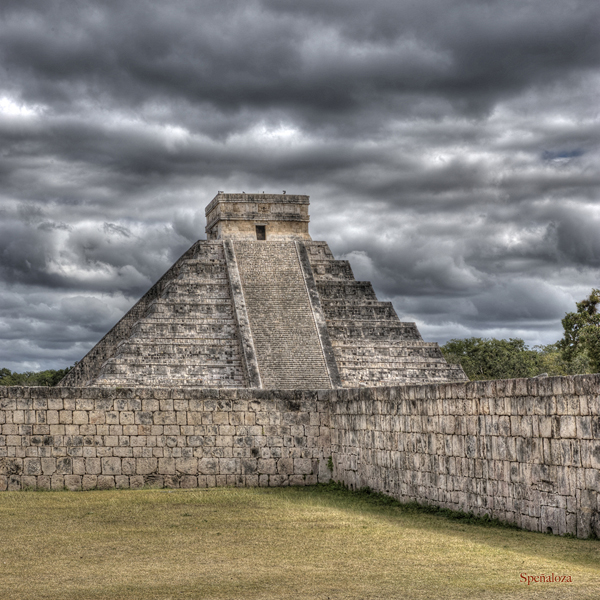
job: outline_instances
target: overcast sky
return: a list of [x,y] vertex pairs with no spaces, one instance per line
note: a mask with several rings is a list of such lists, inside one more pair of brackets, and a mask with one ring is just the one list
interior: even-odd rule
[[525,339],[529,344],[550,343],[561,337],[560,319],[600,282],[600,34],[600,4],[595,0],[273,0],[269,1],[1,0],[0,15],[0,366],[19,371],[64,367],[81,358],[193,242],[204,237],[204,208],[218,190],[310,194],[312,239],[328,241],[336,257],[349,259],[358,279],[372,280],[380,299],[392,300],[401,320],[416,321],[425,340],[441,342],[469,336]]

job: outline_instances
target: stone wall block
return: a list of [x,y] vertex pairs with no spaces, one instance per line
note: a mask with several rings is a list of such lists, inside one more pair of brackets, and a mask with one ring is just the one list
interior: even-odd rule
[[108,475],[101,475],[97,477],[97,483],[96,487],[101,490],[106,489],[113,489],[116,487],[115,482],[115,477]]
[[121,459],[118,457],[106,457],[101,459],[102,467],[102,474],[114,476],[115,475],[121,475]]
[[56,474],[51,476],[50,481],[50,487],[52,490],[59,491],[63,490],[65,486],[64,483],[64,475],[60,475]]
[[559,434],[561,438],[574,438],[577,436],[576,425],[576,418],[573,416],[561,416],[560,421]]
[[129,481],[130,477],[123,475],[117,475],[119,476],[115,476],[115,487],[118,489],[129,489],[130,486]]
[[142,457],[144,458],[136,458],[136,475],[148,475],[156,472],[158,467],[158,458]]
[[594,441],[589,444],[590,454],[590,465],[592,469],[600,470],[600,441]]
[[56,459],[56,473],[59,475],[65,475],[72,474],[72,457],[61,457]]
[[91,411],[95,409],[94,400],[90,398],[76,398],[75,401],[75,410],[80,411]]
[[86,473],[92,475],[98,475],[102,473],[102,464],[100,458],[93,458],[85,458],[86,469]]
[[258,468],[258,473],[271,475],[277,473],[277,468],[275,459],[258,459],[258,463],[257,470]]
[[41,461],[39,458],[25,458],[23,461],[23,474],[27,476],[37,476],[42,474],[42,470]]
[[82,489],[82,475],[66,475],[64,479],[64,484],[65,488],[71,491],[77,491]]
[[175,464],[175,458],[158,458],[158,473],[164,475],[173,475],[176,473]]
[[175,461],[175,465],[176,473],[190,475],[196,475],[198,472],[198,459],[191,457],[186,458],[177,458]]
[[212,458],[203,458],[198,461],[198,467],[199,473],[209,475],[216,475],[218,472],[219,462],[218,464],[218,459]]

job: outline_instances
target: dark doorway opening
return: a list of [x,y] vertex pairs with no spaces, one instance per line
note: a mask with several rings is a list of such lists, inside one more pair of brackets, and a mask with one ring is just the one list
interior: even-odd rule
[[256,225],[256,239],[259,240],[266,240],[266,226],[264,225]]

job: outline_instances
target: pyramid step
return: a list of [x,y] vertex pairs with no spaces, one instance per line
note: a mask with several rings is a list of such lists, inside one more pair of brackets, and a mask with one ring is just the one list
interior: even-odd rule
[[321,297],[325,299],[342,299],[346,301],[361,300],[359,301],[370,300],[377,300],[374,290],[369,282],[347,281],[316,281],[317,289]]
[[202,241],[196,248],[193,257],[195,259],[200,259],[204,260],[209,259],[219,259],[223,260],[225,258],[223,246],[223,241]]
[[309,241],[304,243],[308,254],[311,265],[316,261],[323,260],[335,260],[333,255],[326,242],[318,241]]
[[313,260],[311,264],[315,281],[321,282],[330,280],[335,281],[354,281],[354,276],[349,262],[345,260]]
[[193,348],[197,345],[199,349],[211,347],[211,339],[213,340],[212,346],[216,348],[238,348],[238,342],[236,338],[228,337],[224,338],[196,338],[172,336],[170,337],[135,338],[130,338],[121,342],[118,346],[119,351],[129,345],[142,348],[156,348],[157,351],[174,347],[181,348]]
[[146,316],[139,320],[138,323],[151,324],[166,324],[187,326],[192,325],[234,325],[236,320],[232,317],[228,318],[220,315],[215,317],[203,316],[199,317],[188,315],[177,314],[172,316],[159,314],[155,314]]
[[180,337],[208,337],[213,336],[216,338],[230,337],[235,337],[237,333],[237,327],[233,324],[211,324],[179,323],[166,322],[146,323],[140,321],[133,326],[131,337],[134,338],[150,336],[175,338]]
[[144,352],[144,348],[137,351],[119,351],[114,358],[116,360],[129,361],[133,362],[145,361],[150,363],[159,362],[166,364],[181,364],[183,360],[187,363],[209,364],[242,364],[238,353],[232,349],[226,350],[221,350],[208,347],[205,352],[183,352],[177,348],[172,352],[155,352],[152,350]]
[[175,378],[204,377],[203,378],[215,375],[233,377],[238,376],[242,379],[241,365],[218,364],[178,365],[170,365],[158,363],[134,362],[129,361],[121,362],[117,359],[110,359],[102,368],[103,376],[108,377],[112,377],[120,375],[127,376],[138,376],[144,374],[151,376],[157,376]]
[[181,280],[176,280],[170,282],[166,285],[162,295],[163,299],[179,301],[180,302],[205,300],[209,298],[220,299],[230,298],[230,291],[228,282],[216,283],[213,281],[200,284],[197,282],[189,282]]
[[341,368],[350,368],[354,369],[367,368],[372,369],[379,368],[383,369],[387,368],[402,369],[413,366],[416,368],[447,368],[447,363],[442,361],[438,358],[425,359],[421,358],[417,360],[413,357],[408,357],[403,360],[396,359],[384,360],[378,360],[378,357],[373,357],[373,360],[363,359],[352,360],[342,359],[338,360],[338,366]]
[[210,275],[180,272],[179,277],[171,282],[180,286],[184,286],[184,285],[196,288],[200,288],[213,285],[220,286],[228,286],[228,280],[226,272],[220,275],[216,274]]
[[127,359],[116,357],[110,359],[106,362],[113,367],[116,365],[137,368],[147,368],[164,367],[181,369],[190,367],[199,368],[215,369],[236,368],[241,367],[241,361],[237,359],[225,360],[208,360],[188,359],[184,366],[178,358],[163,358],[151,359],[147,358]]
[[386,303],[382,302],[376,305],[374,304],[370,305],[346,303],[333,306],[329,305],[323,307],[325,316],[327,320],[340,320],[351,321],[368,319],[373,320],[387,320],[400,321],[391,303]]
[[428,367],[420,369],[418,368],[409,369],[352,369],[340,368],[340,374],[345,386],[357,387],[377,385],[387,385],[433,383],[438,383],[464,380],[464,376],[460,370],[454,369],[446,365],[446,368],[441,368],[437,369]]
[[358,347],[354,341],[337,340],[332,341],[332,345],[338,348],[351,350],[360,348],[371,349],[393,349],[398,348],[405,349],[436,348],[439,350],[438,344],[434,342],[429,342],[416,339],[411,339],[407,340],[366,340]]
[[348,340],[407,340],[411,339],[420,340],[420,335],[414,323],[398,322],[395,325],[388,322],[379,322],[360,324],[338,322],[335,324],[328,324],[328,330],[332,340],[337,340],[341,339]]
[[146,317],[153,317],[158,318],[162,317],[173,318],[184,316],[196,316],[199,318],[234,318],[233,310],[230,302],[219,304],[205,304],[197,302],[191,303],[175,302],[171,303],[162,301],[164,302],[152,304],[146,313]]
[[106,387],[135,387],[139,386],[157,388],[170,388],[174,386],[181,388],[213,388],[217,389],[226,388],[238,388],[243,387],[243,381],[236,379],[211,379],[195,378],[185,379],[185,378],[174,380],[169,378],[153,377],[144,376],[137,378],[107,378],[97,379],[94,383],[95,386]]
[[197,267],[204,267],[202,266],[218,268],[220,270],[227,268],[227,263],[224,256],[219,258],[189,258],[182,261],[181,269],[190,269],[192,270]]

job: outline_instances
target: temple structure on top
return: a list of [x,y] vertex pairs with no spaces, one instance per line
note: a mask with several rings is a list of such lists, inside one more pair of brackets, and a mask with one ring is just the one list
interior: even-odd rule
[[205,229],[208,240],[230,239],[254,241],[258,240],[263,241],[267,239],[271,241],[311,240],[308,230],[309,216],[308,212],[309,196],[304,195],[268,194],[227,194],[220,191],[205,209],[207,224]]
[[355,281],[349,262],[335,259],[325,241],[312,241],[308,231],[309,196],[280,194],[227,194],[220,191],[206,208],[206,240],[197,241],[60,383],[71,386],[145,386],[244,387],[270,389],[322,389],[463,381],[467,379],[461,367],[446,363],[437,344],[423,341],[415,324],[400,321],[391,303],[379,301],[370,283]]

